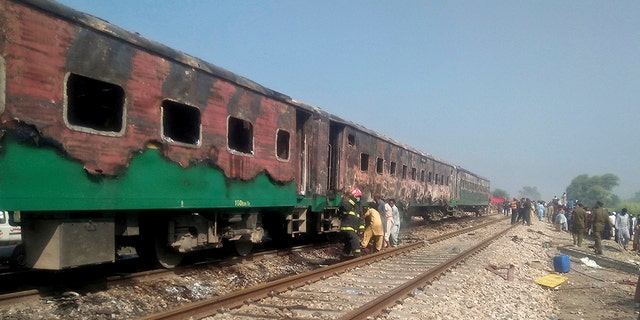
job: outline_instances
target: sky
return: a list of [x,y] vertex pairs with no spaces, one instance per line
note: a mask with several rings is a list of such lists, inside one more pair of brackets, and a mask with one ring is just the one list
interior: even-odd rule
[[593,1],[587,0],[545,1],[475,1],[285,0],[279,1],[197,0],[59,0],[62,4],[108,21],[125,29],[228,70],[295,99],[317,107],[474,172],[491,180],[491,189],[501,189],[516,197],[524,186],[537,187],[544,200],[561,195],[574,178],[582,174],[592,176],[613,173],[621,179],[613,192],[624,200],[640,190],[640,52],[640,1]]

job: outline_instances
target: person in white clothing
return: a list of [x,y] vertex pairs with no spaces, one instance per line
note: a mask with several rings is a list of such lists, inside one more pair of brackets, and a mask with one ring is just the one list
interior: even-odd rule
[[610,230],[609,235],[610,237],[605,239],[611,239],[616,240],[616,231],[615,224],[616,216],[617,216],[616,212],[611,212],[609,215],[609,224]]
[[393,227],[391,228],[390,239],[390,243],[392,247],[394,247],[398,246],[400,242],[399,235],[400,224],[401,220],[399,210],[396,205],[395,200],[396,199],[389,199],[389,205],[390,205],[392,209],[393,221]]
[[385,226],[384,241],[384,247],[391,247],[390,238],[392,227],[393,229],[394,221],[392,207],[387,203],[385,201],[384,208],[384,216],[386,221]]
[[624,250],[627,250],[627,246],[630,238],[629,231],[629,217],[627,214],[627,209],[623,208],[621,212],[616,215],[615,222],[615,227],[617,235],[618,242]]
[[568,230],[567,221],[565,214],[563,209],[562,208],[556,216],[556,222],[555,220],[556,227],[556,231],[564,231]]

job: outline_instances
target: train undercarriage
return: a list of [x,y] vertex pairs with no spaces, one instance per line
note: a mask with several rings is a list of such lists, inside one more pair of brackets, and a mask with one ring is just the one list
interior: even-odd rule
[[86,265],[115,262],[118,258],[118,253],[125,248],[134,248],[137,255],[147,263],[167,268],[174,268],[189,254],[203,250],[232,247],[240,255],[248,255],[252,250],[254,245],[269,242],[275,245],[286,245],[295,238],[339,231],[340,222],[335,210],[328,209],[321,213],[311,213],[305,208],[280,208],[264,210],[230,211],[215,210],[205,211],[170,210],[137,212],[54,214],[48,213],[46,219],[40,214],[22,213],[23,241],[26,252],[26,265],[31,268],[57,270]]

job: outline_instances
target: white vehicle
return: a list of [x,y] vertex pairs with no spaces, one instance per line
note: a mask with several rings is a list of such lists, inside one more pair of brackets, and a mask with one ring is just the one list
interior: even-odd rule
[[[4,264],[8,264],[14,267],[20,267],[24,266],[24,260],[25,258],[23,246],[21,244],[21,227],[11,221],[10,216],[8,211],[0,211],[0,263]],[[19,216],[19,212],[14,212],[14,214]]]
[[0,211],[0,245],[12,245],[19,244],[21,240],[21,226],[14,226],[10,224],[9,219],[9,211]]

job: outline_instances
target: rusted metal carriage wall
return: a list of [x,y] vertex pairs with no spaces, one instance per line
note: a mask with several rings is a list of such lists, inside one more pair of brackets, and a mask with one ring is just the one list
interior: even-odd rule
[[[274,180],[283,183],[293,181],[298,170],[299,156],[294,143],[290,142],[290,158],[281,160],[276,157],[276,133],[278,129],[288,131],[294,141],[296,109],[286,103],[265,97],[248,88],[237,86],[207,71],[207,67],[195,68],[200,63],[185,64],[186,55],[177,60],[149,53],[135,39],[130,43],[109,35],[110,29],[101,32],[46,15],[36,10],[3,0],[0,4],[0,26],[12,32],[4,32],[9,37],[0,41],[0,51],[6,58],[6,107],[0,118],[5,127],[24,128],[26,134],[39,134],[41,138],[83,164],[88,173],[115,177],[124,173],[134,153],[141,151],[151,145],[158,147],[166,158],[184,167],[203,162],[222,169],[228,178],[248,180],[265,171]],[[118,132],[96,132],[74,128],[64,116],[67,80],[73,74],[109,83],[121,87],[124,93],[123,127]],[[201,117],[201,135],[195,145],[177,144],[162,138],[162,102],[168,100],[199,109]],[[230,152],[227,147],[228,115],[253,124],[253,148],[251,153]],[[310,136],[316,137],[313,143],[318,146],[326,142],[316,138],[325,136],[321,125]]]
[[[455,167],[449,164],[443,163],[438,161],[434,161],[434,168],[433,170],[434,174],[432,188],[433,186],[432,197],[432,201],[442,203],[447,203],[451,201],[455,196],[454,192],[455,188]],[[440,181],[437,183],[435,182],[436,178],[435,173]]]
[[[453,166],[443,163],[423,154],[419,154],[387,140],[351,127],[347,127],[346,132],[355,138],[351,143],[347,140],[343,145],[344,152],[343,159],[344,164],[343,168],[344,172],[342,185],[347,189],[356,186],[363,190],[366,197],[379,194],[387,198],[394,198],[398,201],[420,205],[445,204],[453,198],[454,176],[455,171]],[[362,164],[364,153],[367,164]],[[382,168],[378,167],[378,161],[382,161]],[[391,172],[393,165],[395,172]],[[372,200],[367,197],[366,201]]]

